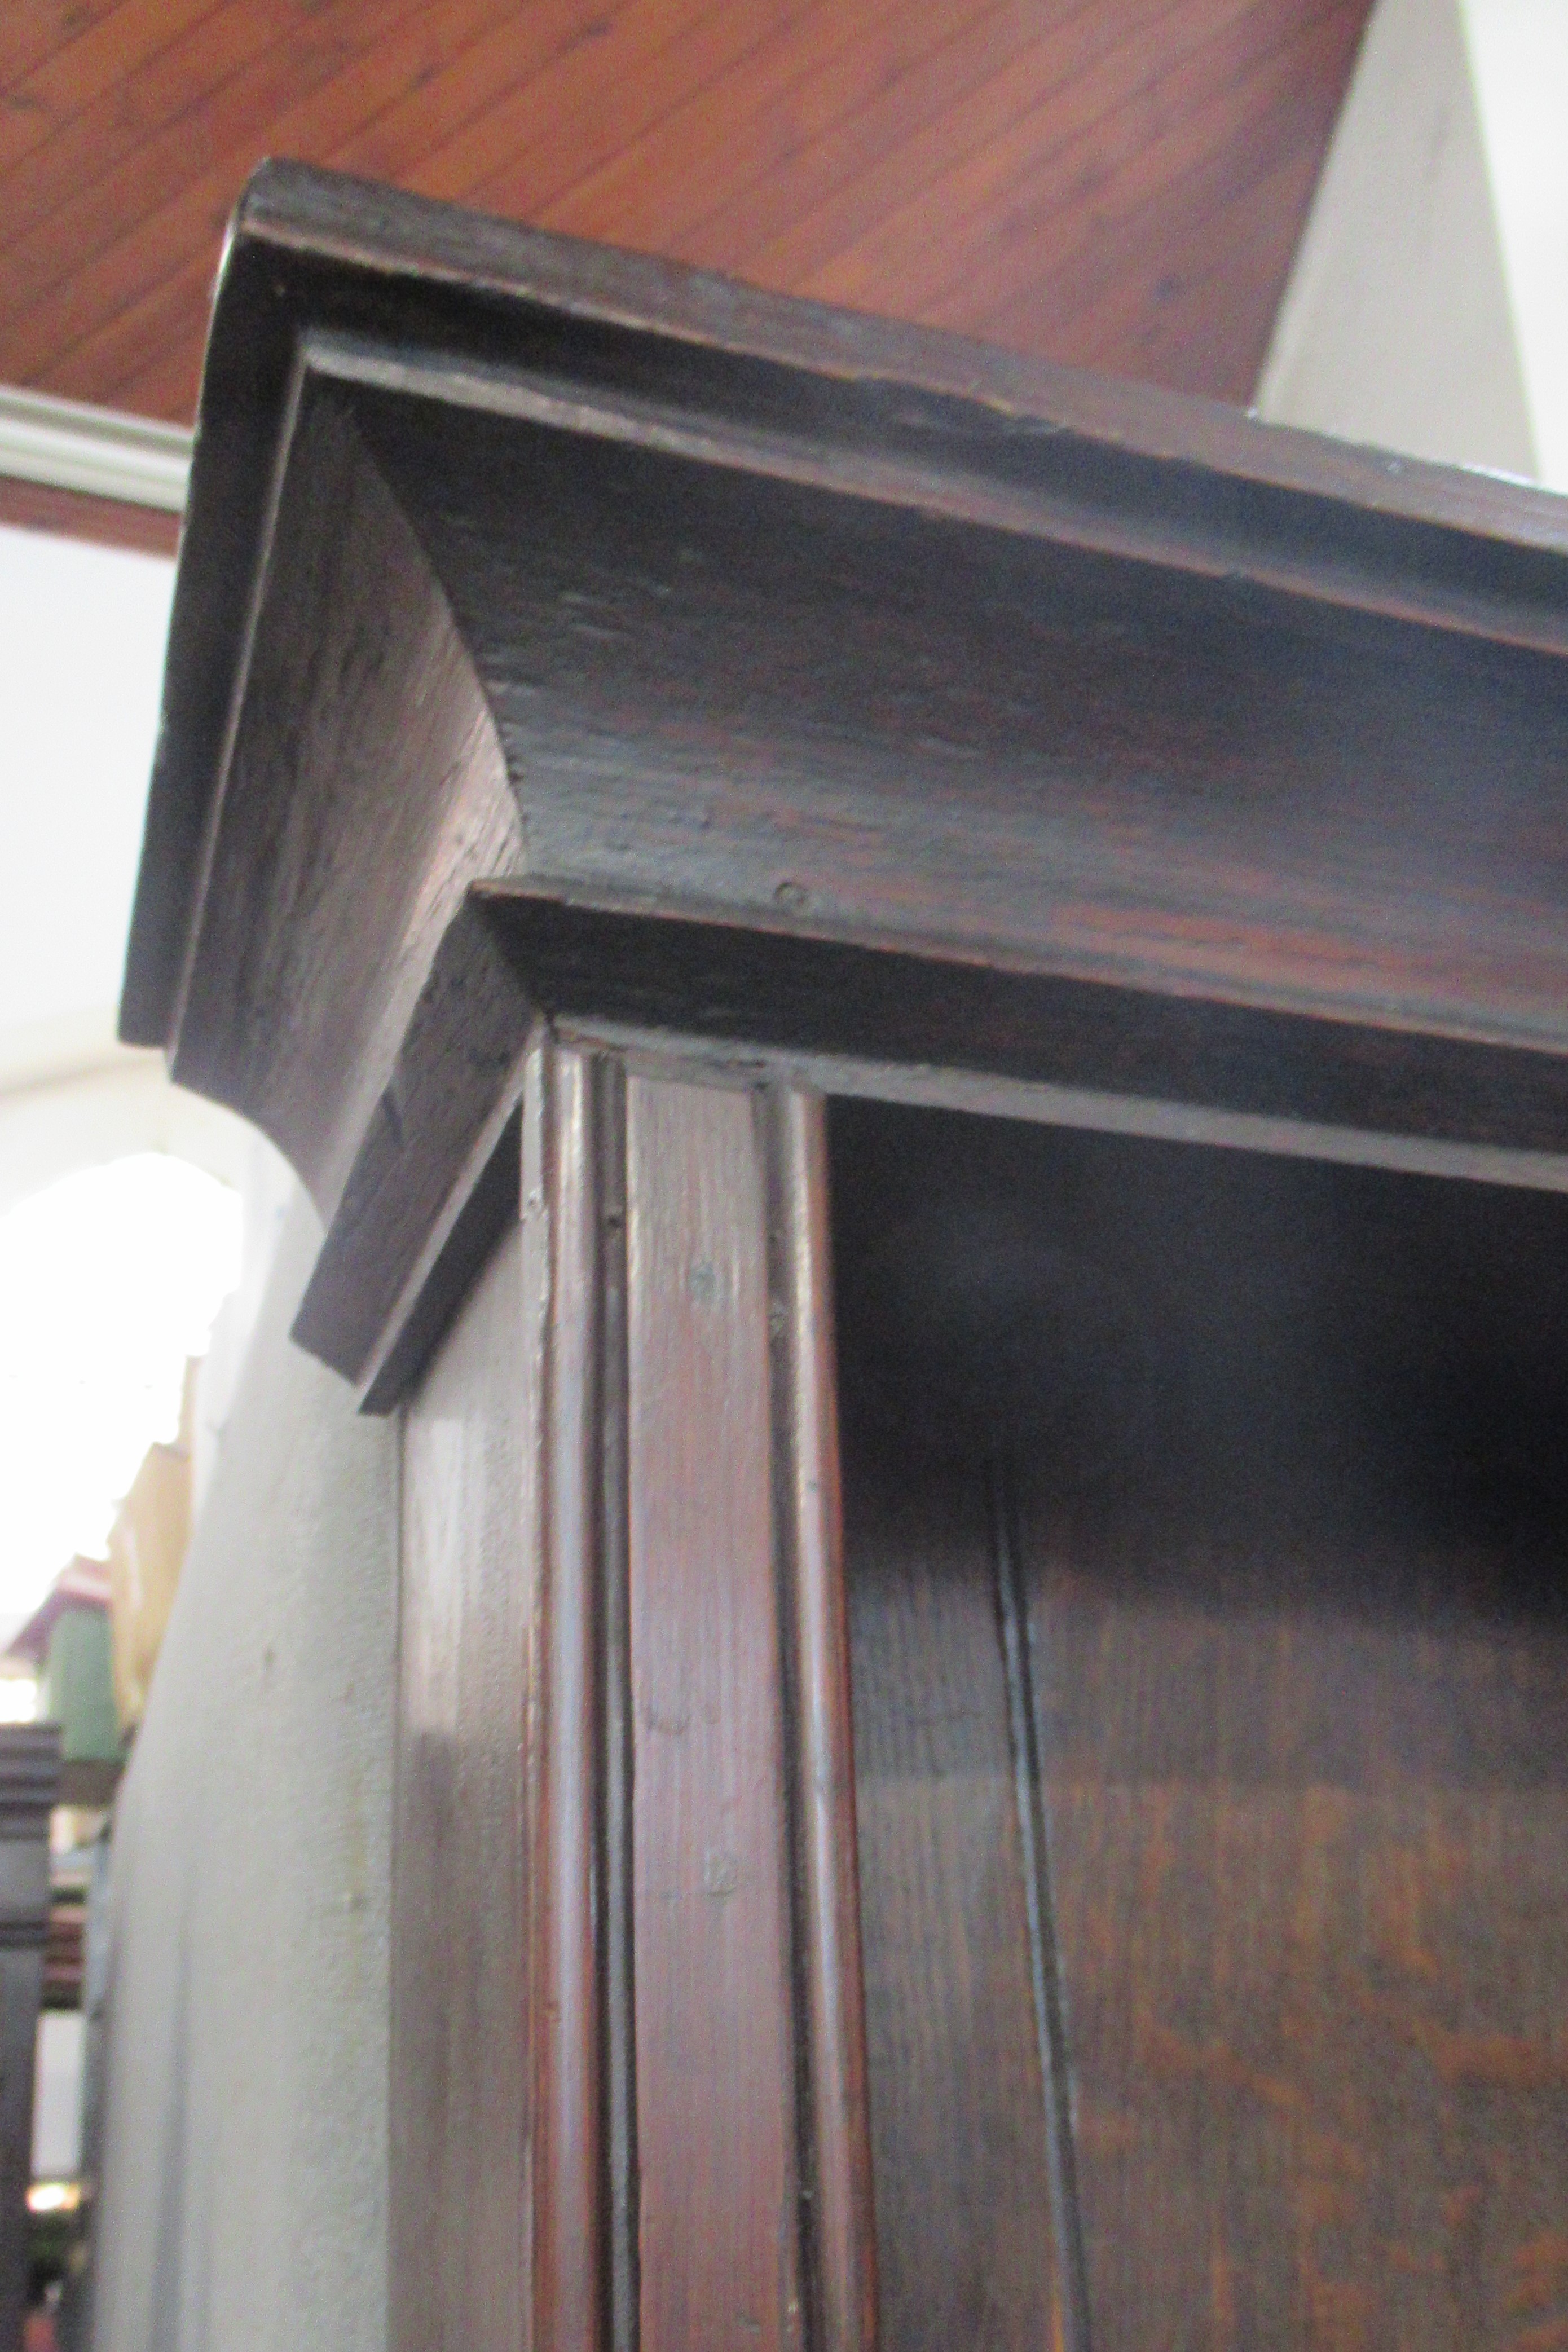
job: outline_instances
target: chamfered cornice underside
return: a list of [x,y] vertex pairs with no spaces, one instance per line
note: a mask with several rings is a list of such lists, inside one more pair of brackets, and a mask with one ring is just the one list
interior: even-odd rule
[[[952,339],[759,296],[723,281],[491,221],[296,166],[258,173],[237,216],[214,314],[174,619],[161,741],[128,966],[121,1026],[133,1042],[167,1043],[177,1024],[260,582],[275,569],[272,527],[302,379],[332,373],[370,384],[405,383],[425,412],[508,413],[522,435],[546,418],[586,466],[602,465],[606,442],[721,474],[739,516],[769,486],[847,500],[877,512],[940,520],[979,551],[1011,538],[1089,553],[1180,581],[1202,579],[1343,618],[1351,643],[1381,615],[1509,646],[1568,647],[1568,541],[1558,499],[1265,426],[1220,407],[1026,362]],[[909,754],[894,715],[889,755]]]
[[[1559,501],[1284,434],[1202,405],[1055,373],[287,169],[262,176],[240,216],[215,320],[123,1018],[126,1034],[168,1044],[176,1076],[255,1117],[289,1151],[347,1251],[390,1164],[375,1133],[401,1126],[411,1041],[445,1001],[448,1058],[461,1052],[442,950],[472,888],[501,884],[548,902],[643,909],[626,954],[655,956],[668,919],[799,939],[886,972],[972,969],[995,987],[1052,1023],[1055,986],[1089,991],[1101,1043],[1071,1082],[1093,1094],[1322,1125],[1312,1100],[1230,1103],[1219,1079],[1231,1020],[1307,1025],[1316,1045],[1280,1069],[1355,1063],[1387,1035],[1503,1049],[1479,1129],[1474,1073],[1410,1050],[1419,1104],[1329,1112],[1470,1151],[1557,1154],[1556,1060],[1567,1053],[1568,561]],[[476,1116],[440,1181],[475,1184],[536,999],[515,955]],[[877,1060],[847,989],[823,994],[807,1044],[753,1007],[733,1039],[863,1072]],[[372,1291],[413,1281],[437,1209],[428,1168],[399,1201]],[[1115,1038],[1145,997],[1187,1012],[1188,1045],[1136,1070]],[[698,958],[658,1004],[658,1034],[719,1044]],[[922,1058],[973,1076],[985,1060],[951,1021]],[[382,1340],[315,1340],[362,1380]],[[1008,1080],[1056,1086],[1047,1034]],[[578,985],[573,1018],[621,1019]],[[790,990],[764,957],[748,988]],[[922,1059],[907,1034],[887,1066]]]

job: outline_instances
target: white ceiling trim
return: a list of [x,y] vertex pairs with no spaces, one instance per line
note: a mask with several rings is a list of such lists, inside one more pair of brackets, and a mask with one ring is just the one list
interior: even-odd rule
[[127,414],[0,385],[0,475],[65,490],[178,513],[185,504],[194,436],[186,429]]

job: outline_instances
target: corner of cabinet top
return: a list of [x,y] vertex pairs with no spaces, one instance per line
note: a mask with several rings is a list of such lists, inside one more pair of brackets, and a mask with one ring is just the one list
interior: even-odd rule
[[[1568,961],[1552,858],[1568,761],[1568,525],[1551,496],[1267,426],[1237,412],[803,303],[303,167],[263,165],[237,210],[214,307],[121,1020],[127,1040],[164,1046],[175,1077],[252,1117],[289,1154],[348,1255],[406,1140],[406,1100],[447,1138],[421,1218],[496,1118],[496,1078],[553,989],[591,1017],[599,973],[667,1027],[747,987],[832,1051],[837,1018],[826,956],[867,956],[860,1004],[877,997],[878,955],[1070,987],[1556,1051],[1568,1045]],[[1458,939],[1455,892],[1479,909]]]

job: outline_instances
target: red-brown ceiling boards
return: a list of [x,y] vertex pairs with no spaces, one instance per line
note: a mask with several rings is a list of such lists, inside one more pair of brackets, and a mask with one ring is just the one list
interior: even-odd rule
[[192,415],[210,293],[226,221],[251,167],[265,154],[294,155],[502,214],[729,272],[763,287],[958,330],[1030,353],[1244,401],[1248,396],[1368,9],[1368,0],[7,0],[0,27],[0,380],[182,421]]

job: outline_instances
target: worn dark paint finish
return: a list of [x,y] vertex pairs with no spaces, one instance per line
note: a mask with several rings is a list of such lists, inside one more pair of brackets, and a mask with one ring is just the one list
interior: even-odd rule
[[[1241,578],[1207,578],[1184,546],[1089,551],[1007,484],[1015,512],[934,514],[875,475],[809,485],[659,448],[528,422],[447,410],[436,426],[390,394],[360,394],[362,426],[429,546],[495,709],[537,874],[768,912],[780,893],[831,931],[965,941],[1064,971],[1324,1013],[1463,1032],[1484,1000],[1484,1034],[1562,1045],[1560,782],[1568,752],[1568,695],[1560,660],[1335,604],[1310,572],[1289,593],[1238,558]],[[1194,539],[1226,511],[1229,484],[1195,478],[1179,520]],[[472,519],[488,510],[509,520],[476,540]],[[1472,544],[1477,585],[1497,556]]]
[[522,1336],[521,1239],[515,1223],[475,1285],[441,1352],[406,1409],[404,1432],[390,2074],[399,2089],[391,2136],[391,2340],[395,2352],[526,2352],[531,2121],[527,2063],[534,2012],[526,1924],[531,1853],[524,1772],[527,1720],[536,1692],[528,1662],[538,1634],[520,1508],[526,1394],[516,1374]]
[[[244,660],[245,696],[234,717],[224,794],[210,809],[203,872],[210,919],[191,943],[170,1066],[180,1081],[242,1108],[280,1143],[330,1221],[444,932],[469,881],[513,860],[519,824],[483,696],[416,540],[340,403],[312,402],[292,444]],[[293,1008],[282,1028],[272,1025],[283,1002]]]
[[371,1116],[293,1328],[295,1339],[353,1376],[391,1386],[384,1343],[410,1314],[409,1283],[440,1274],[439,1288],[448,1301],[460,1297],[476,1267],[458,1226],[469,1195],[489,1178],[492,1195],[478,1244],[482,1250],[516,1206],[516,1142],[500,1133],[520,1096],[521,1062],[536,1014],[522,980],[500,952],[484,912],[470,900],[460,903],[440,939],[384,1089]]
[[[363,1408],[370,1412],[389,1411],[405,1395],[440,1339],[499,1234],[516,1220],[520,1208],[521,1104],[509,1090],[448,1194],[436,1228],[413,1261],[394,1312],[378,1334],[370,1357],[352,1366],[361,1381]],[[305,1302],[314,1314],[321,1304],[321,1293],[310,1286]],[[332,1349],[325,1345],[315,1350],[331,1361]],[[351,1360],[346,1354],[336,1369],[350,1370]]]
[[[177,993],[188,939],[205,926],[200,847],[228,760],[224,741],[250,578],[285,574],[263,488],[321,404],[348,404],[428,554],[508,745],[534,870],[763,906],[775,888],[814,894],[833,921],[1031,946],[1063,969],[1384,1020],[1556,1038],[1551,869],[1564,603],[1562,524],[1554,501],[1429,468],[1403,468],[1181,400],[1030,367],[968,345],[796,306],[297,170],[273,169],[247,197],[220,299],[172,643],[165,730],[126,993],[127,1035],[162,1040],[194,1011]],[[285,397],[299,331],[307,328],[300,405]]]
[[[1439,1138],[1482,1147],[1559,1154],[1568,1143],[1568,1055],[1283,1013],[1059,977],[976,949],[934,946],[921,953],[833,939],[773,908],[743,925],[732,916],[686,917],[652,907],[591,904],[513,884],[480,889],[473,919],[489,922],[499,949],[514,967],[521,999],[555,1017],[672,1034],[705,1044],[1040,1084],[1384,1135]],[[431,1034],[450,1051],[462,1033],[437,1007]]]
[[824,939],[773,919],[767,928],[560,898],[513,884],[474,890],[447,931],[295,1324],[295,1337],[362,1385],[373,1408],[393,1403],[513,1204],[504,1130],[525,1035],[539,1013],[607,1034],[627,1031],[768,1062],[821,1055],[843,1084],[874,1095],[903,1077],[937,1100],[955,1082],[986,1078],[1073,1092],[1075,1124],[1113,1123],[1121,1115],[1241,1114],[1277,1147],[1300,1149],[1304,1123],[1350,1156],[1372,1158],[1410,1140],[1440,1143],[1457,1171],[1563,1187],[1568,1179],[1568,1057],[1081,983],[943,953],[922,956]]
[[[584,1016],[635,1011],[709,1041],[804,1040],[816,1051],[1251,1108],[1278,1118],[1552,1149],[1568,1034],[1560,781],[1568,757],[1568,565],[1555,502],[1430,468],[1402,468],[1192,404],[1037,369],[963,344],[795,305],[296,169],[261,173],[243,206],[216,313],[126,998],[127,1035],[165,1041],[177,1076],[249,1111],[287,1148],[335,1225],[300,1332],[384,1405],[414,1372],[489,1235],[470,1198],[491,1170],[532,998]],[[570,940],[570,918],[536,904],[510,974],[462,894],[516,886],[718,919]]]

